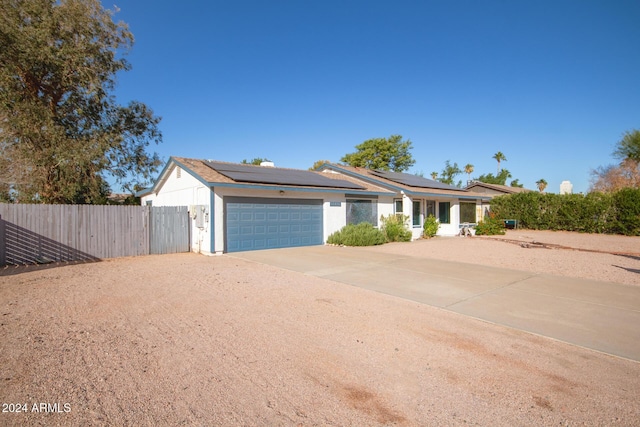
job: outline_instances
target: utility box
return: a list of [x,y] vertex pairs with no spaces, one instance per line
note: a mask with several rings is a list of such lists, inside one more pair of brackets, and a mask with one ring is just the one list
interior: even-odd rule
[[209,222],[209,207],[206,205],[190,205],[190,214],[191,218],[195,220],[195,226],[198,228],[205,228],[207,223]]

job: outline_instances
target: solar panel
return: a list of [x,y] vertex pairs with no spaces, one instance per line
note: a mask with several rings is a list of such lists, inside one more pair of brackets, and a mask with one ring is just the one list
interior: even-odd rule
[[413,187],[426,188],[449,190],[461,190],[460,188],[416,175],[394,172],[378,170],[374,170],[370,173],[376,176],[384,178],[394,182],[406,185]]
[[309,171],[256,166],[252,165],[232,164],[209,161],[205,161],[204,163],[221,174],[229,178],[239,182],[269,184],[292,185],[354,189],[363,190],[367,188],[346,180],[328,178],[317,173]]

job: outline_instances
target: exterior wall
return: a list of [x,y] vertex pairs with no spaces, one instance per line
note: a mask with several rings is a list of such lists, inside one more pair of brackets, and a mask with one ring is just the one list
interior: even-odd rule
[[[444,199],[442,200],[438,200],[438,204],[441,202],[450,202],[450,224],[441,224],[437,234],[444,236],[456,236],[459,232],[460,215],[459,212],[459,199]],[[437,205],[436,212],[439,212],[439,208]]]
[[[329,235],[339,230],[346,225],[346,199],[344,194],[331,194],[324,200],[323,213],[323,223],[324,227],[323,232],[323,239],[326,244]],[[336,206],[337,202],[341,205]]]
[[[443,236],[454,236],[458,234],[460,230],[460,200],[456,198],[415,197],[413,199],[403,194],[403,205],[404,215],[410,216],[408,225],[412,232],[412,239],[418,239],[422,236],[424,223],[426,216],[426,201],[436,201],[435,215],[438,219],[439,208],[439,204],[449,202],[450,206],[449,218],[450,220],[449,224],[441,224],[436,235]],[[413,227],[413,200],[421,201],[420,227]],[[476,205],[476,220],[478,220],[478,215],[481,215],[483,204],[479,201],[475,201]]]
[[[378,201],[378,220],[382,216],[386,216],[394,214],[394,205],[393,207],[394,200],[394,196],[379,196]],[[380,225],[380,222],[377,224]]]
[[[159,189],[157,193],[146,195],[141,198],[142,206],[151,201],[152,206],[188,206],[191,216],[191,234],[190,238],[191,246],[191,251],[209,255],[213,253],[211,249],[211,240],[213,229],[211,225],[213,217],[210,213],[211,190],[185,170],[180,170],[180,176],[178,179],[178,167],[174,166],[171,170],[167,179]],[[204,215],[205,221],[201,223],[193,217],[195,206],[203,206],[206,210],[195,214]],[[200,223],[204,227],[197,227]]]

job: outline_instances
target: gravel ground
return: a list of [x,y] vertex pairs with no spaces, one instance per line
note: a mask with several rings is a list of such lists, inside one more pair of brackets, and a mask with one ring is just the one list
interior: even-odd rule
[[[409,254],[415,256],[477,264],[564,276],[575,277],[634,285],[640,285],[640,237],[612,235],[526,230],[508,230],[505,236],[447,237],[441,237],[413,242]],[[406,244],[389,244],[369,249],[387,253],[407,254]]]
[[[640,364],[385,295],[230,257],[203,257],[193,253],[108,260],[90,264],[5,270],[0,277],[0,400],[3,404],[0,425],[255,425],[260,426],[465,425],[511,426],[516,425],[638,425],[640,414]],[[502,237],[613,252],[626,252],[627,256],[562,249],[523,248],[518,244],[486,238],[443,238],[372,248],[377,251],[409,251],[416,256],[440,257],[514,268],[637,284],[640,276],[640,238],[528,232],[516,230]]]

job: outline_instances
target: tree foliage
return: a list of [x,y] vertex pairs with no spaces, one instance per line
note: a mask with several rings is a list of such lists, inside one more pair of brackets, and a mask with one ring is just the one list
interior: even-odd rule
[[579,194],[571,194],[561,195],[548,193],[528,192],[495,197],[491,202],[491,211],[498,218],[513,218],[518,220],[519,226],[530,229],[575,231],[593,233],[606,233],[631,235],[636,236],[640,235],[640,188],[626,188],[612,193],[591,192],[585,195]]
[[640,163],[631,159],[627,159],[622,161],[620,165],[616,166],[615,165],[603,166],[591,171],[591,180],[590,191],[609,192],[614,192],[624,188],[640,188]]
[[622,161],[617,165],[601,166],[591,171],[591,180],[590,191],[613,192],[626,188],[640,188],[640,130],[635,129],[624,133],[622,139],[618,142],[613,155]]
[[623,135],[622,139],[618,142],[616,150],[614,152],[614,156],[622,160],[632,160],[636,162],[640,162],[640,130],[635,129],[630,131],[626,131]]
[[104,9],[98,0],[6,0],[0,3],[0,136],[0,193],[6,198],[23,202],[67,203],[103,203],[110,190],[106,178],[111,176],[126,189],[133,190],[133,185],[143,180],[149,180],[161,162],[157,154],[146,152],[150,143],[159,143],[163,139],[157,127],[160,120],[145,104],[135,101],[126,106],[117,105],[113,93],[116,72],[130,70],[130,64],[119,55],[133,45],[133,37],[124,23],[113,21],[113,12]]
[[469,163],[464,166],[464,172],[467,173],[469,182],[471,179],[471,174],[473,173],[474,169],[474,165],[473,165]]
[[356,146],[356,152],[347,154],[341,158],[341,161],[351,166],[372,169],[389,170],[397,172],[403,172],[407,170],[416,163],[410,152],[412,145],[411,140],[402,141],[402,135],[393,135],[388,138],[378,138],[370,139]]
[[457,184],[454,184],[455,177],[462,173],[462,171],[454,161],[453,166],[448,159],[445,163],[445,166],[441,173],[441,177],[440,177],[439,181],[446,184],[461,186],[460,180]]
[[500,151],[498,151],[492,158],[496,160],[497,162],[497,174],[501,174],[500,173],[501,168],[500,167],[501,161],[507,161],[507,159],[505,155]]
[[512,177],[511,173],[507,169],[502,169],[499,174],[495,176],[491,173],[480,175],[478,181],[490,184],[506,185],[507,179]]
[[332,163],[328,160],[318,160],[314,162],[314,164],[309,169],[309,170],[314,171],[318,169],[321,166],[328,163]]
[[244,164],[257,165],[258,167],[261,163],[266,162],[270,162],[270,160],[266,158],[254,158],[250,160],[244,159],[243,159],[241,163]]
[[541,179],[535,182],[539,191],[539,192],[543,193],[546,188],[548,184],[546,180],[545,179]]

